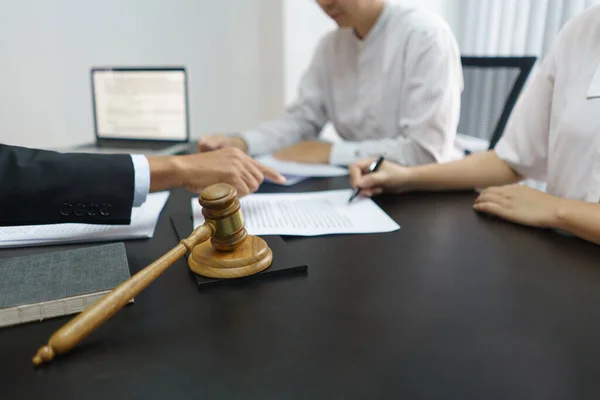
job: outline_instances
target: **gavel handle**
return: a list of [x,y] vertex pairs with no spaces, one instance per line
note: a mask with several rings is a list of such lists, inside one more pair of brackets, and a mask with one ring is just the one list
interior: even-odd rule
[[212,222],[207,222],[195,230],[187,239],[182,240],[177,246],[157,260],[140,271],[114,289],[78,315],[52,335],[47,345],[40,348],[33,359],[33,364],[37,366],[50,361],[58,354],[66,353],[121,309],[172,265],[176,261],[194,248],[198,244],[210,239],[215,231],[215,227]]

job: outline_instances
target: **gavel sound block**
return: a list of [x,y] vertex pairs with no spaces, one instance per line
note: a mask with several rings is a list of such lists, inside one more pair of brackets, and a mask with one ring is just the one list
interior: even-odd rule
[[199,199],[206,222],[195,230],[188,238],[181,240],[177,246],[160,258],[134,275],[63,326],[50,339],[48,344],[39,349],[33,360],[35,367],[50,361],[58,354],[66,353],[122,308],[175,262],[189,251],[193,252],[188,260],[189,268],[197,274],[212,278],[238,278],[261,272],[270,266],[272,261],[272,251],[263,239],[247,234],[235,188],[227,184],[216,184],[205,189]]

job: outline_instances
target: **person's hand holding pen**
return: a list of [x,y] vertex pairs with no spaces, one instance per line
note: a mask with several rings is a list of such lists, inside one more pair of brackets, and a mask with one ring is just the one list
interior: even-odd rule
[[383,156],[378,159],[370,159],[362,160],[350,165],[349,170],[350,173],[351,185],[356,190],[349,202],[353,200],[359,194],[366,197],[371,197],[386,192],[396,193],[410,190],[411,174],[411,168],[404,167],[388,161],[384,161]]
[[[378,171],[384,161],[384,156],[380,156],[377,160],[374,160],[369,163],[368,168],[364,173],[366,174],[370,174]],[[351,183],[355,190],[354,192],[348,201],[348,205],[358,196],[362,189],[362,186]],[[363,172],[363,168],[359,168],[359,172]],[[352,172],[351,168],[349,172]],[[364,192],[363,195],[367,195]]]

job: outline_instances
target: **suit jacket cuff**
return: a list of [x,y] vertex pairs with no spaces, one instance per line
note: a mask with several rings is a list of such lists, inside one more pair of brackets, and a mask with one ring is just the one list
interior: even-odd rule
[[150,170],[147,158],[143,155],[131,155],[131,157],[134,169],[134,194],[133,207],[139,207],[145,202],[150,188]]

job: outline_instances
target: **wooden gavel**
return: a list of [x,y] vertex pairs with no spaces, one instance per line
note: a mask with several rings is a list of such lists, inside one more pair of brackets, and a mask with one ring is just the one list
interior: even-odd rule
[[200,194],[199,201],[206,222],[192,232],[189,237],[180,241],[178,245],[160,258],[131,277],[74,318],[53,334],[47,345],[41,347],[33,358],[33,364],[37,366],[52,361],[57,354],[66,353],[121,309],[174,263],[189,251],[193,252],[187,261],[191,270],[200,275],[215,278],[235,278],[251,275],[269,267],[272,261],[272,251],[263,239],[247,234],[235,188],[227,184],[216,184],[207,188]]

